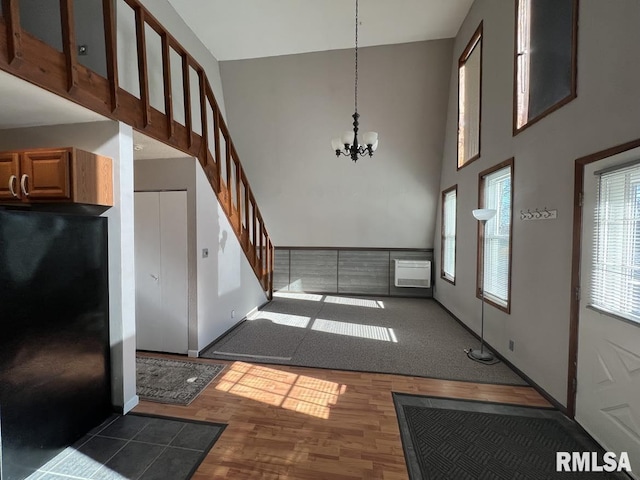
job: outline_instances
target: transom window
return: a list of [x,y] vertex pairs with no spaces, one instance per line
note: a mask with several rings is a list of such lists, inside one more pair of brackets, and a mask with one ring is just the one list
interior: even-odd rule
[[459,99],[458,104],[458,154],[457,167],[460,168],[480,157],[480,134],[481,100],[482,49],[482,22],[463,52],[459,60],[458,75],[459,75],[458,88]]
[[517,0],[516,17],[516,28],[514,96],[514,134],[559,108],[576,97],[576,65],[578,0]]

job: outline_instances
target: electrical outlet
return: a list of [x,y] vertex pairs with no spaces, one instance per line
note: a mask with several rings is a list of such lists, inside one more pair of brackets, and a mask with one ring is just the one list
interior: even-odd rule
[[208,258],[209,254],[209,252],[208,248],[204,248],[202,251],[202,258]]
[[235,318],[235,310],[232,310],[231,313],[231,317],[232,319]]
[[509,349],[510,351],[514,351],[514,342],[513,340],[509,340]]

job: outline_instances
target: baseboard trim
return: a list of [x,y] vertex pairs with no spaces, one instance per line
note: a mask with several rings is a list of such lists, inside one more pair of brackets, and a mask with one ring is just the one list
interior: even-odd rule
[[194,358],[198,358],[199,356],[199,351],[197,350],[188,350],[187,355],[189,357]]
[[135,395],[127,401],[122,408],[122,414],[126,414],[134,408],[139,404],[139,399],[138,395]]
[[[528,383],[542,396],[553,405],[553,406],[564,414],[568,416],[568,409],[560,403],[544,389],[502,355],[490,344],[485,339],[485,344],[495,353],[498,358]],[[476,338],[480,341],[480,336],[462,321],[437,299],[433,298],[434,301],[441,307],[464,328]]]

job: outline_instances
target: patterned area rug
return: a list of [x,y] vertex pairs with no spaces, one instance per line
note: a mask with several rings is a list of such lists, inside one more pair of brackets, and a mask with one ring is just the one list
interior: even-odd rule
[[222,364],[207,364],[185,361],[172,360],[138,356],[137,361],[137,394],[141,399],[156,402],[183,405],[189,405],[215,377],[226,367]]
[[599,464],[603,465],[602,458],[603,450],[573,422],[556,410],[514,406],[491,403],[394,394],[404,450],[411,479],[441,479],[474,480],[480,479],[507,480],[513,479],[526,480],[579,478],[608,479],[629,479],[626,475],[619,473],[572,473],[556,471],[556,452],[598,452]]

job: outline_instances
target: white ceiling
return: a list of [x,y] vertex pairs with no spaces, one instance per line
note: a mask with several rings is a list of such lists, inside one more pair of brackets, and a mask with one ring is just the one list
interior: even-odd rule
[[0,129],[16,128],[48,125],[80,123],[106,120],[106,118],[96,113],[65,99],[22,80],[10,74],[0,70]]
[[[355,0],[169,0],[175,9],[216,58],[221,61],[350,48],[354,47],[355,23]],[[384,45],[454,37],[474,0],[359,0],[359,46]]]

